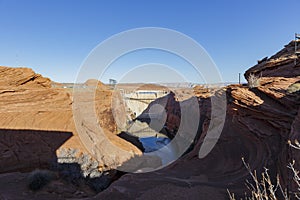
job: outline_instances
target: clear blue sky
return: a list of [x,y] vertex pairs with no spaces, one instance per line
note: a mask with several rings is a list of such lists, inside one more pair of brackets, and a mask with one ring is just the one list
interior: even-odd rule
[[248,68],[255,64],[257,60],[266,56],[270,56],[279,50],[293,38],[295,32],[300,32],[300,0],[253,0],[249,1],[233,0],[197,0],[193,1],[155,0],[55,0],[48,1],[44,0],[0,0],[0,65],[11,66],[27,66],[55,81],[62,82],[73,82],[80,66],[91,50],[102,41],[115,34],[129,29],[143,27],[161,27],[173,29],[183,33],[194,39],[205,48],[219,68],[224,81],[237,81],[237,73],[242,73]]

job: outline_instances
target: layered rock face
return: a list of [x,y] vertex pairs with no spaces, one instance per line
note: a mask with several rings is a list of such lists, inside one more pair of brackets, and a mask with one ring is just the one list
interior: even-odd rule
[[[75,125],[72,107],[73,103],[73,93],[72,89],[58,88],[51,88],[51,80],[35,73],[31,69],[25,68],[18,68],[0,67],[0,173],[15,171],[29,171],[33,169],[48,167],[57,161],[56,151],[69,148],[76,149],[83,153],[92,153],[82,143]],[[140,151],[133,145],[120,138],[116,134],[116,126],[112,115],[111,106],[111,91],[101,87],[102,85],[97,83],[95,99],[89,101],[89,104],[95,103],[96,113],[98,117],[98,123],[105,128],[104,134],[117,146],[132,152],[132,154],[140,154]],[[130,158],[120,155],[119,157],[113,156],[113,152],[108,152],[103,145],[103,159],[99,167],[108,169],[112,166],[124,162]],[[86,93],[82,92],[83,101]],[[89,85],[96,81],[88,81]],[[77,123],[84,126],[85,122]]]
[[51,80],[48,78],[43,77],[39,74],[36,74],[32,69],[26,68],[18,68],[18,69],[6,67],[1,67],[0,65],[0,86],[4,88],[18,87],[27,88],[50,88],[51,86]]
[[[144,174],[126,174],[113,184],[105,191],[96,196],[95,199],[152,199],[156,198],[163,199],[228,199],[227,189],[234,193],[236,197],[244,197],[245,193],[252,194],[245,185],[245,179],[252,180],[243,163],[242,158],[249,164],[252,170],[256,170],[257,174],[261,174],[265,167],[269,169],[269,174],[274,182],[278,173],[283,187],[295,192],[295,189],[292,184],[292,175],[286,167],[293,159],[299,160],[299,153],[289,147],[288,140],[299,139],[299,117],[300,93],[296,86],[300,80],[299,65],[294,65],[294,55],[292,49],[293,41],[281,51],[270,59],[250,69],[245,74],[246,78],[250,73],[263,74],[259,81],[260,85],[251,89],[246,86],[236,85],[231,85],[216,92],[216,96],[224,92],[227,98],[225,123],[219,139],[216,145],[208,155],[203,158],[199,159],[199,151],[209,133],[209,124],[215,119],[211,115],[211,95],[203,95],[202,88],[195,88],[195,93],[199,95],[198,102],[200,110],[200,118],[198,130],[192,149],[172,164],[158,171]],[[176,97],[170,95],[164,99],[160,99],[155,102],[164,104],[168,113],[166,126],[170,131],[175,127],[180,127],[182,120],[180,114],[180,104],[176,101]]]
[[[280,51],[274,55],[272,57],[268,58],[267,57],[258,62],[258,64],[252,67],[246,71],[244,75],[247,80],[249,76],[248,75],[253,74],[257,76],[268,77],[287,77],[285,78],[299,76],[300,74],[300,58],[296,55],[296,51],[300,52],[300,40],[296,40],[298,41],[292,41],[287,45]],[[296,47],[297,47],[295,52],[295,43],[297,43]]]

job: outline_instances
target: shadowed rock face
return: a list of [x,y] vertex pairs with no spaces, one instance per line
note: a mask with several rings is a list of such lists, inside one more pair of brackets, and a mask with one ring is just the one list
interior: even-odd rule
[[125,132],[122,132],[118,134],[119,137],[133,144],[137,147],[143,152],[145,151],[145,150],[142,143],[139,140],[139,138],[133,135],[129,134]]
[[0,129],[0,158],[1,162],[0,169],[0,173],[12,172],[17,171],[29,171],[38,167],[43,168],[48,168],[53,165],[57,162],[57,158],[55,153],[58,148],[65,142],[72,137],[72,133],[68,132],[49,131],[33,130],[18,130]]
[[[204,159],[199,159],[198,154],[208,128],[211,118],[210,114],[211,110],[210,97],[199,97],[200,119],[198,133],[196,137],[193,149],[168,167],[155,172],[143,174],[127,174],[114,183],[105,191],[96,196],[95,199],[109,198],[114,199],[151,199],[155,198],[164,199],[228,199],[227,189],[235,193],[237,197],[244,197],[245,192],[250,194],[245,185],[245,179],[252,180],[242,162],[242,157],[258,175],[267,167],[273,181],[278,173],[283,187],[295,192],[295,188],[291,183],[291,174],[285,166],[294,159],[299,159],[299,152],[290,149],[287,143],[289,139],[300,139],[299,126],[299,116],[300,96],[299,92],[288,92],[288,88],[300,80],[298,70],[292,64],[292,60],[288,60],[291,64],[287,65],[280,59],[271,61],[265,69],[258,68],[248,70],[246,74],[254,72],[259,74],[261,69],[267,76],[260,79],[260,86],[252,89],[244,86],[236,85],[227,86],[224,91],[227,97],[227,109],[224,127],[218,142],[212,151]],[[180,126],[180,114],[177,115],[173,113],[180,113],[179,105],[175,98],[166,97],[165,101],[161,99],[156,103],[165,102],[168,114],[166,126],[173,124],[169,128]],[[288,71],[288,75],[279,78],[281,66]],[[289,49],[285,49],[273,57],[284,55],[289,57]],[[286,47],[291,48],[291,44]]]

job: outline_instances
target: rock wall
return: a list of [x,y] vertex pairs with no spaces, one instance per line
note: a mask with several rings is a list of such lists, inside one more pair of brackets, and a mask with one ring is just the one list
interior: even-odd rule
[[[56,151],[70,148],[77,149],[83,153],[90,153],[91,148],[88,145],[88,149],[82,143],[75,125],[72,107],[73,103],[73,89],[51,88],[51,80],[34,73],[31,69],[25,68],[16,68],[0,67],[0,168],[0,172],[17,171],[26,171],[37,168],[50,166],[51,162],[56,162]],[[141,152],[136,147],[116,135],[116,125],[113,118],[111,108],[111,91],[105,88],[101,87],[104,84],[97,84],[98,87],[95,93],[95,98],[86,103],[95,105],[95,112],[98,117],[97,123],[104,128],[105,138],[109,138],[118,148],[125,149],[133,154],[138,154]],[[124,162],[130,158],[120,156],[116,161],[114,161],[115,155],[103,147],[102,156],[107,159],[102,160],[102,168],[109,168],[113,165]],[[85,101],[85,92],[81,93],[82,101]],[[96,81],[89,81],[90,85]],[[85,122],[80,123],[83,127]]]
[[31,88],[50,88],[51,86],[51,80],[48,78],[43,77],[39,74],[36,74],[32,69],[26,68],[12,68],[8,67],[0,66],[0,86],[6,88],[14,87]]

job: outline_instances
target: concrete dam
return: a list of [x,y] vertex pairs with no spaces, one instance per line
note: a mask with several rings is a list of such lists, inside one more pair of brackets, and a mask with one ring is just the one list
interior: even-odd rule
[[[121,90],[121,95],[123,99],[127,117],[127,122],[126,126],[124,130],[127,134],[138,138],[140,142],[141,142],[146,154],[159,157],[161,159],[163,166],[171,162],[175,159],[177,154],[176,145],[172,144],[168,145],[171,140],[167,136],[160,133],[159,131],[164,127],[167,117],[164,105],[154,104],[149,108],[147,113],[143,113],[146,110],[150,103],[157,99],[165,96],[169,94],[169,91],[161,90],[138,90],[133,92]],[[132,120],[138,117],[139,118],[143,118],[142,113],[146,115],[145,118],[150,118],[149,124],[138,120]],[[162,148],[164,150],[157,151]]]
[[120,90],[121,94],[122,97],[125,103],[126,108],[128,113],[130,113],[137,117],[147,108],[150,103],[156,99],[164,96],[168,94],[169,93],[168,91],[158,90],[144,90],[130,91]]

